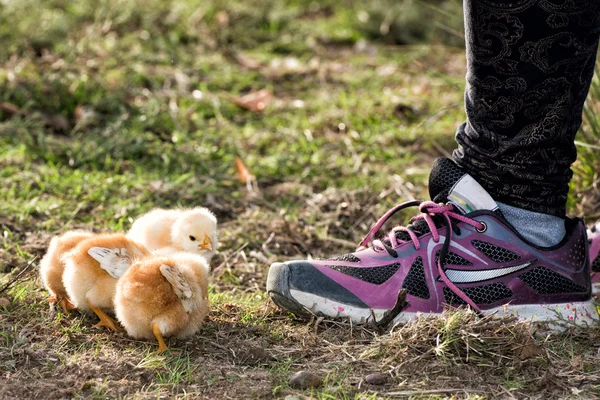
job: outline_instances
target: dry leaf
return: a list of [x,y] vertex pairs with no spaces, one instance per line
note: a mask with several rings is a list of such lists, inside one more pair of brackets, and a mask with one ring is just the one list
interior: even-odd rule
[[0,102],[0,110],[4,111],[10,114],[21,114],[22,110],[14,104],[6,102]]
[[546,353],[544,349],[538,345],[532,340],[528,340],[525,344],[517,348],[515,352],[516,357],[521,360],[525,360],[538,357],[544,356]]
[[239,106],[248,110],[258,112],[262,111],[268,106],[271,101],[273,96],[271,91],[267,89],[263,89],[256,92],[252,92],[238,98],[234,98],[233,102]]
[[247,56],[241,53],[233,51],[229,51],[227,55],[231,57],[234,61],[242,66],[253,70],[257,70],[264,67],[262,63]]
[[235,158],[237,176],[239,181],[242,183],[246,183],[255,179],[254,175],[252,175],[239,156]]
[[227,12],[225,11],[219,11],[216,15],[216,19],[218,23],[221,27],[225,27],[229,25],[229,16]]

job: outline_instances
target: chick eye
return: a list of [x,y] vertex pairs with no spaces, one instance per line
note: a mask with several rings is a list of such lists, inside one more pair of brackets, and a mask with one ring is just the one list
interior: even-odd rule
[[196,238],[195,237],[190,235],[189,238],[191,241],[196,241]]

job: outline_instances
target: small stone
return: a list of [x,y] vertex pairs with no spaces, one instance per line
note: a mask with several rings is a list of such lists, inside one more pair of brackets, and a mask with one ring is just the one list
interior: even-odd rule
[[283,399],[286,400],[310,400],[310,398],[305,396],[295,394],[293,395],[288,395]]
[[382,385],[388,382],[388,375],[376,373],[373,373],[368,375],[365,378],[365,382],[372,385]]
[[8,307],[10,305],[10,301],[8,299],[1,297],[0,298],[0,306]]
[[323,383],[320,377],[308,371],[298,371],[292,375],[289,381],[290,387],[297,389],[317,388]]

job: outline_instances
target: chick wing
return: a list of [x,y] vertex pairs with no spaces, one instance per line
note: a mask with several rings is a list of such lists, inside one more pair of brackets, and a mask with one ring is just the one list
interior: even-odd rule
[[182,300],[182,304],[186,312],[190,313],[192,305],[189,300],[193,297],[193,293],[188,282],[185,277],[181,272],[174,268],[163,263],[160,267],[161,274],[166,278],[173,288],[174,292],[178,298]]
[[100,267],[107,272],[114,278],[118,279],[124,274],[131,265],[132,261],[126,248],[114,248],[114,249],[102,247],[92,247],[88,250],[88,254],[94,259],[100,263]]

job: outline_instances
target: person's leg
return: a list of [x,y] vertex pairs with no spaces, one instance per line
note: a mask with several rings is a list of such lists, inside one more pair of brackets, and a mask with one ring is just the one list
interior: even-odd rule
[[[516,0],[510,3],[491,0],[465,0],[465,9],[468,68],[466,100],[468,120],[457,132],[459,147],[453,158],[436,160],[430,176],[430,195],[434,201],[397,206],[385,214],[361,243],[366,249],[327,260],[307,260],[272,264],[266,289],[277,305],[292,312],[351,318],[354,322],[381,321],[388,317],[404,322],[419,313],[440,313],[446,305],[468,305],[483,313],[513,313],[525,319],[554,320],[559,315],[586,323],[598,320],[598,315],[590,297],[590,266],[585,228],[581,220],[565,218],[565,205],[571,164],[575,158],[574,135],[581,121],[581,108],[589,86],[598,41],[600,10],[595,1],[563,2],[548,0]],[[395,227],[384,239],[376,240],[375,235],[384,222],[401,208],[418,205],[421,212],[407,228]]]
[[468,71],[465,98],[468,121],[459,127],[456,137],[459,146],[453,155],[453,160],[477,180],[497,201],[519,208],[564,218],[569,183],[572,173],[570,167],[577,157],[574,139],[582,119],[582,109],[592,79],[600,33],[600,2],[593,0],[569,1],[547,0],[518,0],[510,2],[498,0],[464,0]]

